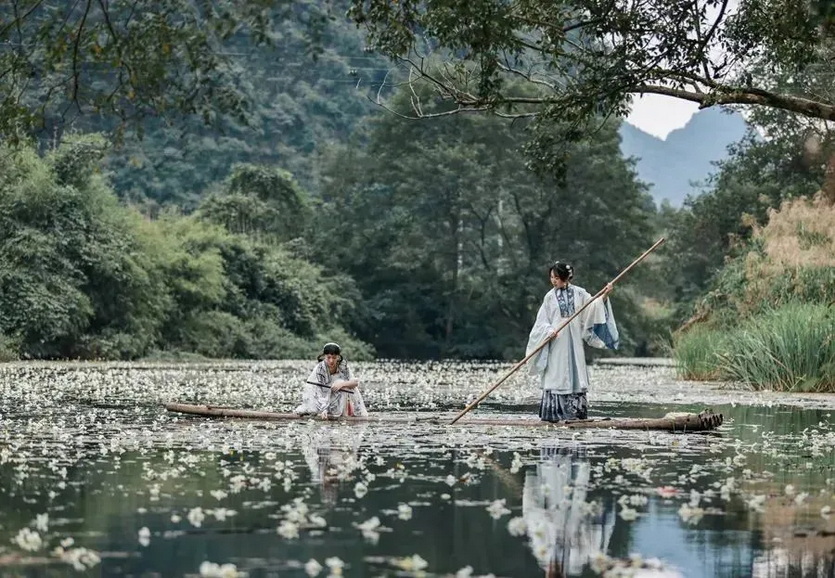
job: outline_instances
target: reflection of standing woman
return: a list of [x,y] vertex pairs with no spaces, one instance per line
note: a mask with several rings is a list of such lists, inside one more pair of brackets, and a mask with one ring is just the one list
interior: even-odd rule
[[302,415],[315,414],[325,419],[329,417],[366,417],[368,413],[360,391],[358,387],[359,381],[353,378],[346,362],[341,354],[341,348],[335,343],[327,343],[323,348],[323,352],[317,357],[318,362],[307,379],[301,405],[295,409],[295,413]]
[[533,553],[548,578],[580,575],[587,566],[599,552],[607,553],[615,523],[615,512],[611,504],[596,507],[587,502],[591,481],[591,466],[586,455],[585,447],[580,445],[562,446],[549,444],[540,449],[540,461],[535,470],[526,472],[522,500],[522,513]]
[[567,326],[557,333],[558,327],[593,298],[586,290],[570,283],[574,275],[573,267],[557,260],[549,269],[550,279],[554,289],[546,294],[529,337],[526,355],[530,354],[549,337],[556,336],[536,355],[531,366],[531,373],[539,375],[543,392],[539,412],[540,418],[545,421],[559,421],[573,419],[586,419],[588,414],[587,391],[590,384],[583,345],[584,341],[593,347],[614,349],[618,348],[618,332],[607,295],[613,290],[611,284],[607,284],[602,297],[589,305]]

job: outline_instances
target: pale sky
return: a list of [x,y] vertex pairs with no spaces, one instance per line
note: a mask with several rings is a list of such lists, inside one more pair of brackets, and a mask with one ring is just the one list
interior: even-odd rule
[[692,102],[661,95],[648,94],[635,97],[631,112],[626,121],[646,132],[663,139],[673,130],[684,126],[698,109],[698,104]]

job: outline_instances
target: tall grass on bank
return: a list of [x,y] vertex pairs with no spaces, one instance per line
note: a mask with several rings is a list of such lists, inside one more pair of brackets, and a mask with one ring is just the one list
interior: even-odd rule
[[791,303],[754,318],[733,333],[727,344],[728,352],[721,355],[723,371],[730,379],[747,383],[757,389],[770,389],[780,391],[835,391],[835,313],[830,305]]
[[716,378],[743,382],[759,390],[810,392],[835,392],[835,312],[832,307],[823,304],[791,303],[756,316],[736,329],[723,331],[702,329],[689,332],[681,337],[676,345],[675,355],[683,378],[706,379]]
[[676,364],[679,377],[692,380],[712,380],[721,379],[720,366],[720,354],[725,348],[724,344],[727,339],[726,333],[697,326],[675,340],[673,354]]

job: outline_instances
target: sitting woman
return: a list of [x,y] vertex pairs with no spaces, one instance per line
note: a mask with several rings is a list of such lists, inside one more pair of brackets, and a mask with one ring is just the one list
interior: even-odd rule
[[343,417],[366,417],[368,413],[359,388],[359,381],[353,378],[346,362],[342,356],[340,346],[335,343],[327,343],[318,357],[318,362],[307,379],[306,387],[303,393],[302,404],[295,409],[294,413],[301,415],[317,415],[323,419]]

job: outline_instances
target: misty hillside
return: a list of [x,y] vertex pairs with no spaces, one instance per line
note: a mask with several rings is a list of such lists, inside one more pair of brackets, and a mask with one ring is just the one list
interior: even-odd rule
[[684,127],[670,132],[665,141],[624,122],[621,128],[621,150],[625,156],[638,158],[637,167],[639,179],[651,185],[650,192],[658,205],[666,198],[674,207],[680,207],[688,194],[698,194],[702,190],[691,183],[704,183],[709,175],[716,171],[715,162],[726,158],[728,145],[737,141],[744,135],[746,124],[741,114],[725,112],[710,108],[697,112]]

